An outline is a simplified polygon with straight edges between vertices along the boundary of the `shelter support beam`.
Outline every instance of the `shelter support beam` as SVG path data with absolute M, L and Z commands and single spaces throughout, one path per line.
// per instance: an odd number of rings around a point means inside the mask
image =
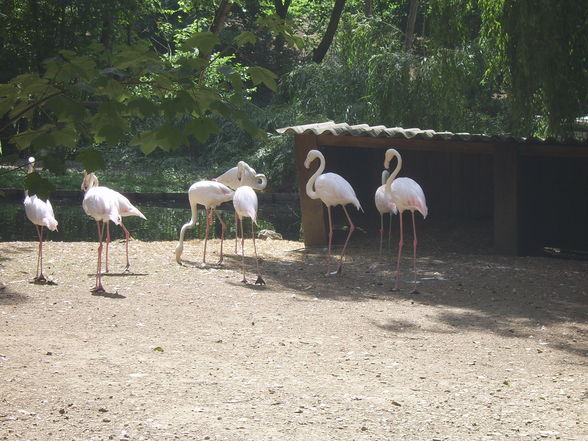
M 299 193 L 301 212 L 301 218 L 304 235 L 304 240 L 305 246 L 321 246 L 327 244 L 327 231 L 325 225 L 325 220 L 324 211 L 322 203 L 319 199 L 311 199 L 306 193 L 306 183 L 314 171 L 314 168 L 306 169 L 304 164 L 308 151 L 318 148 L 316 135 L 312 134 L 295 135 L 295 150 L 296 164 L 298 175 Z
M 501 254 L 512 255 L 519 255 L 519 234 L 518 230 L 519 220 L 519 215 L 518 211 L 519 203 L 518 197 L 519 193 L 518 182 L 518 150 L 507 144 L 503 145 L 499 144 L 495 146 L 494 159 L 494 245 L 497 252 Z

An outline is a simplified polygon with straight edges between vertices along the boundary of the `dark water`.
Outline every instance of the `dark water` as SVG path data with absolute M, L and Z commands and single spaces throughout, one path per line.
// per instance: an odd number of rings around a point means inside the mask
M 181 226 L 191 219 L 191 210 L 186 202 L 186 208 L 176 208 L 140 205 L 140 209 L 147 218 L 147 221 L 136 217 L 124 217 L 124 223 L 135 239 L 146 241 L 154 240 L 178 240 Z M 67 202 L 52 201 L 56 219 L 59 223 L 57 232 L 48 232 L 47 239 L 55 241 L 91 241 L 98 239 L 96 222 L 85 214 L 80 204 L 73 205 Z M 291 205 L 282 205 L 273 204 L 266 206 L 260 206 L 258 214 L 258 225 L 255 230 L 270 229 L 281 233 L 285 239 L 296 240 L 300 239 L 300 223 L 299 208 Z M 0 241 L 25 241 L 38 240 L 35 226 L 27 219 L 22 203 L 8 202 L 0 200 Z M 206 222 L 204 209 L 199 206 L 198 215 L 198 223 L 193 229 L 186 232 L 185 239 L 204 238 Z M 228 205 L 227 210 L 219 211 L 227 227 L 226 237 L 234 237 L 234 213 Z M 111 239 L 125 238 L 121 228 L 111 223 Z M 220 237 L 220 225 L 215 216 L 215 230 L 210 237 Z M 250 219 L 243 219 L 247 238 L 251 230 Z

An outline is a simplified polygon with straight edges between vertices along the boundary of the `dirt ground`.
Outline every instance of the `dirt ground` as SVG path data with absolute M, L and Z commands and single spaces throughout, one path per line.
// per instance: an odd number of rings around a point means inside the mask
M 391 292 L 394 274 L 391 265 L 377 264 L 376 243 L 358 232 L 341 275 L 325 277 L 324 249 L 305 250 L 300 242 L 258 241 L 266 287 L 241 283 L 240 259 L 228 241 L 224 266 L 197 267 L 203 250 L 200 239 L 185 242 L 183 267 L 174 262 L 175 242 L 131 242 L 131 272 L 123 275 L 124 245 L 118 241 L 111 245 L 111 274 L 104 275 L 105 294 L 92 294 L 97 243 L 48 242 L 45 252 L 45 272 L 56 285 L 33 285 L 36 257 L 36 242 L 0 243 L 0 319 L 0 440 L 242 440 L 253 441 L 284 440 L 316 441 L 333 440 L 588 440 L 588 262 L 547 257 L 504 257 L 488 253 L 488 235 L 475 236 L 460 231 L 441 239 L 424 228 L 418 258 L 419 294 L 410 294 L 411 269 L 410 248 L 404 253 L 400 292 Z M 247 276 L 254 281 L 251 241 L 246 241 Z M 209 262 L 217 260 L 219 240 L 209 242 Z

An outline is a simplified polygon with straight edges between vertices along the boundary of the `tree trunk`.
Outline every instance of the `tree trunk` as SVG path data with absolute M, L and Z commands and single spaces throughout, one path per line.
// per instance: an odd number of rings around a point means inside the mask
M 321 63 L 325 56 L 333 40 L 338 27 L 338 24 L 344 8 L 345 4 L 345 0 L 335 0 L 335 3 L 327 29 L 324 36 L 322 40 L 318 46 L 313 52 L 313 61 L 317 63 Z
M 215 14 L 214 22 L 211 25 L 210 30 L 214 35 L 219 35 L 226 23 L 227 18 L 234 3 L 230 0 L 221 0 L 221 3 Z
M 209 31 L 218 36 L 224 27 L 226 23 L 227 18 L 233 5 L 233 0 L 222 0 L 215 14 L 214 20 L 209 29 Z M 206 53 L 200 53 L 199 58 L 206 60 L 207 64 L 210 59 L 212 52 L 208 52 Z M 203 67 L 200 71 L 199 76 L 201 82 L 204 78 L 204 76 L 206 71 L 206 67 Z
M 364 12 L 366 17 L 372 17 L 373 13 L 373 0 L 365 0 L 364 5 Z
M 414 39 L 414 32 L 417 13 L 418 12 L 419 0 L 411 0 L 409 14 L 406 27 L 405 40 L 404 48 L 406 52 L 412 50 Z

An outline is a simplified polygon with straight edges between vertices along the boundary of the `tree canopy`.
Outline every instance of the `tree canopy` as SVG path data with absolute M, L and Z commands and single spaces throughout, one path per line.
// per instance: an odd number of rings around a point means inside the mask
M 509 133 L 525 136 L 573 137 L 577 118 L 588 114 L 588 10 L 574 0 L 543 0 L 540 8 L 532 0 L 331 0 L 237 0 L 99 0 L 5 0 L 0 18 L 2 48 L 0 52 L 0 154 L 32 152 L 43 159 L 45 168 L 58 172 L 63 171 L 63 155 L 76 157 L 90 171 L 103 165 L 98 146 L 136 146 L 145 153 L 209 147 L 222 156 L 228 149 L 245 150 L 284 178 L 287 146 L 268 134 L 277 126 L 328 119 L 457 131 Z M 31 189 L 43 194 L 43 181 L 31 179 Z M 230 132 L 232 140 L 221 138 Z

